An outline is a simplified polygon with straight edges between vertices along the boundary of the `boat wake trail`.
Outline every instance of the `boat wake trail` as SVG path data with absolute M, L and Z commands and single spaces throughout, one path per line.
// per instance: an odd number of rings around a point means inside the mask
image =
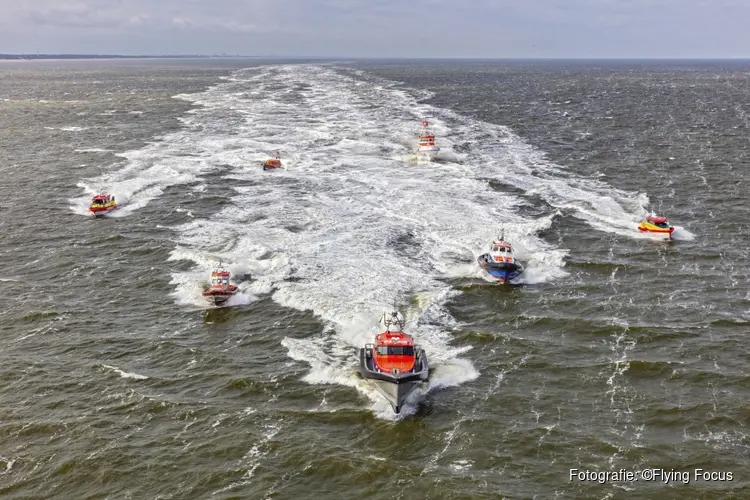
M 571 215 L 583 221 L 596 230 L 613 233 L 632 238 L 649 238 L 637 230 L 638 223 L 648 215 L 649 198 L 646 194 L 619 190 L 600 180 L 577 176 L 546 159 L 545 153 L 528 144 L 508 127 L 481 122 L 458 114 L 450 110 L 422 104 L 417 108 L 435 117 L 432 121 L 445 125 L 450 123 L 450 128 L 436 129 L 438 136 L 445 133 L 452 142 L 469 152 L 459 156 L 464 164 L 469 165 L 486 179 L 522 190 L 528 198 L 539 198 L 565 215 Z M 690 239 L 691 235 L 685 229 L 675 239 Z
M 634 219 L 647 201 L 644 196 L 618 192 L 601 184 L 575 178 L 537 158 L 532 150 L 517 152 L 523 142 L 504 128 L 482 123 L 421 103 L 393 83 L 369 80 L 332 67 L 293 65 L 254 68 L 237 72 L 227 81 L 199 94 L 179 96 L 202 106 L 185 121 L 190 125 L 179 137 L 183 155 L 192 154 L 194 163 L 221 165 L 223 187 L 232 187 L 231 203 L 208 219 L 197 219 L 178 227 L 178 245 L 169 259 L 193 261 L 193 271 L 173 273 L 177 301 L 188 304 L 200 303 L 199 286 L 217 260 L 223 260 L 233 273 L 251 276 L 240 288 L 248 301 L 267 294 L 280 305 L 314 312 L 327 325 L 319 335 L 304 339 L 286 338 L 282 341 L 290 356 L 311 366 L 306 382 L 351 385 L 372 399 L 372 409 L 380 415 L 392 415 L 387 402 L 357 374 L 357 350 L 378 332 L 378 316 L 395 301 L 407 318 L 407 330 L 426 351 L 434 369 L 425 392 L 460 384 L 479 376 L 472 363 L 461 357 L 469 348 L 452 346 L 451 329 L 455 325 L 445 306 L 456 293 L 450 283 L 452 279 L 484 276 L 475 259 L 502 230 L 515 247 L 517 256 L 526 266 L 522 282 L 537 283 L 564 276 L 565 250 L 554 247 L 537 236 L 563 211 L 578 204 L 577 210 L 608 214 L 614 220 Z M 421 119 L 429 115 L 443 152 L 459 160 L 420 164 L 405 161 Z M 520 215 L 528 198 L 494 189 L 492 180 L 510 183 L 543 193 L 555 210 L 538 217 Z M 284 169 L 264 173 L 259 165 L 280 150 Z M 456 154 L 456 144 L 472 144 L 470 154 Z
M 180 119 L 183 123 L 183 128 L 179 131 L 156 138 L 144 148 L 115 154 L 123 160 L 125 164 L 117 164 L 118 168 L 98 177 L 83 180 L 77 184 L 85 192 L 82 196 L 70 199 L 70 207 L 73 212 L 87 216 L 92 195 L 101 192 L 114 194 L 119 206 L 117 210 L 112 211 L 106 217 L 125 217 L 146 206 L 149 202 L 158 197 L 169 187 L 179 185 L 192 185 L 196 192 L 200 192 L 206 187 L 201 176 L 221 167 L 222 158 L 213 154 L 220 145 L 212 141 L 217 140 L 224 144 L 237 140 L 224 132 L 221 136 L 204 133 L 203 126 L 216 120 L 204 114 L 211 114 L 211 110 L 199 108 L 190 111 Z M 236 114 L 232 115 L 231 110 L 221 118 L 225 123 L 241 118 Z M 174 98 L 191 100 L 189 96 L 179 95 Z

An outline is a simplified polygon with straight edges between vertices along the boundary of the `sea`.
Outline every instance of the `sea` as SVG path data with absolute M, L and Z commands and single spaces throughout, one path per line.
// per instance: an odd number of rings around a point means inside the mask
M 750 499 L 750 352 L 745 336 L 750 332 L 750 207 L 747 196 L 750 173 L 750 62 L 674 60 L 364 60 L 167 59 L 157 60 L 0 61 L 0 322 L 0 497 L 9 499 L 383 499 Z M 359 349 L 383 329 L 378 318 L 394 306 L 406 316 L 406 329 L 427 352 L 431 375 L 398 415 L 358 370 Z M 475 260 L 500 234 L 511 242 L 526 270 L 512 284 L 499 286 L 480 269 Z M 241 291 L 224 307 L 211 306 L 200 293 L 218 262 L 229 268 Z M 429 163 L 413 154 L 422 120 L 430 122 L 442 152 Z M 649 214 L 664 215 L 676 227 L 672 241 L 637 231 L 638 223 Z M 90 218 L 86 208 L 96 192 L 112 193 L 121 207 L 104 218 Z M 261 163 L 279 150 L 285 169 L 263 172 Z

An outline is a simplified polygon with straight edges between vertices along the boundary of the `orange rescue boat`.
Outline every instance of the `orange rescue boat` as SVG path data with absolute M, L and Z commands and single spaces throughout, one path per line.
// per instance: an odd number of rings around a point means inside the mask
M 428 363 L 426 354 L 422 348 L 414 344 L 413 338 L 402 330 L 405 324 L 403 317 L 396 311 L 392 311 L 389 318 L 384 314 L 382 320 L 387 330 L 376 336 L 374 344 L 366 344 L 364 348 L 360 350 L 360 372 L 363 377 L 371 381 L 374 385 L 385 397 L 391 405 L 396 413 L 400 413 L 404 400 L 428 378 Z
M 266 160 L 263 164 L 263 170 L 276 169 L 283 168 L 280 158 L 280 153 L 277 151 L 275 154 L 274 158 Z
M 667 239 L 671 239 L 675 228 L 670 224 L 666 217 L 658 216 L 648 216 L 645 221 L 641 221 L 638 227 L 639 231 L 666 235 Z
M 94 217 L 101 217 L 117 208 L 114 195 L 106 194 L 97 194 L 92 199 L 89 211 Z
M 234 284 L 230 282 L 230 275 L 229 271 L 222 267 L 221 263 L 212 271 L 210 285 L 202 293 L 203 297 L 204 297 L 215 305 L 222 305 L 232 296 L 238 291 L 238 287 Z

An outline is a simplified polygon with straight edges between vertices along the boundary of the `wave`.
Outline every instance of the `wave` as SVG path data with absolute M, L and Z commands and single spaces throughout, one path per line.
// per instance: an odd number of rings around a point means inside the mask
M 139 380 L 144 380 L 149 378 L 147 376 L 135 373 L 125 371 L 117 367 L 103 364 L 96 365 L 101 369 L 115 373 L 119 375 L 120 377 L 125 378 Z

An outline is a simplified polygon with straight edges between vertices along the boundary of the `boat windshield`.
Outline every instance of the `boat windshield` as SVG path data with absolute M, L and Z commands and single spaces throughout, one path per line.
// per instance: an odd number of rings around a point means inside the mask
M 223 278 L 222 280 L 222 284 L 226 284 L 224 285 L 228 284 L 228 280 L 227 278 Z
M 669 226 L 668 224 L 664 222 L 659 222 L 661 223 L 654 223 L 655 226 L 662 228 L 669 228 Z
M 401 346 L 395 347 L 377 346 L 377 353 L 380 355 L 405 355 L 412 356 L 414 355 L 413 346 Z

